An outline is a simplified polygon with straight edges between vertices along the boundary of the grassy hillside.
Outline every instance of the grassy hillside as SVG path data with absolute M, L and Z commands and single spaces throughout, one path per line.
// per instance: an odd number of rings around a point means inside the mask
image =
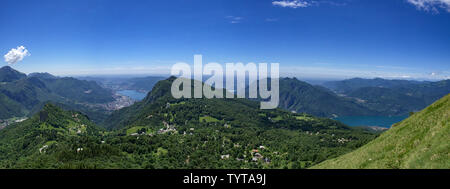
M 378 138 L 366 145 L 355 151 L 334 159 L 326 161 L 312 168 L 323 168 L 327 169 L 344 168 L 364 168 L 413 169 L 450 168 L 450 94 L 436 102 L 422 111 L 414 114 L 409 118 L 397 124 Z

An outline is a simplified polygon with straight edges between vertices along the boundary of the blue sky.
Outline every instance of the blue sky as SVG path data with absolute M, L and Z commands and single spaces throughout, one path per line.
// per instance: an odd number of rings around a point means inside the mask
M 211 62 L 227 63 L 232 62 L 279 62 L 282 76 L 295 76 L 301 78 L 327 78 L 374 77 L 416 79 L 450 79 L 450 2 L 446 0 L 319 0 L 312 1 L 290 0 L 152 0 L 145 1 L 131 0 L 124 1 L 114 0 L 20 0 L 3 0 L 0 7 L 0 53 L 6 54 L 13 48 L 24 45 L 31 55 L 11 66 L 25 73 L 38 72 L 48 72 L 59 75 L 120 74 L 162 74 L 169 73 L 169 68 L 177 62 L 193 63 L 193 54 L 203 54 L 204 63 Z M 0 65 L 8 65 L 4 60 Z

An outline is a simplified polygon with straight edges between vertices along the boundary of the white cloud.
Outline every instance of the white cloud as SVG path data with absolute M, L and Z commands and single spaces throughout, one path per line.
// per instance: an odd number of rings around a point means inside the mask
M 296 0 L 284 0 L 280 1 L 273 1 L 272 4 L 276 6 L 286 7 L 291 8 L 303 8 L 311 6 L 311 4 L 310 3 L 306 1 Z
M 415 6 L 419 9 L 429 11 L 436 12 L 437 14 L 439 8 L 444 9 L 448 12 L 450 12 L 450 0 L 407 0 L 407 1 Z
M 450 79 L 450 71 L 445 71 L 433 72 L 434 74 L 430 74 L 431 72 L 426 72 L 422 69 L 416 68 L 399 69 L 393 68 L 388 69 L 384 68 L 380 68 L 377 66 L 363 66 L 359 64 L 357 65 L 345 65 L 349 68 L 344 68 L 336 64 L 322 64 L 310 63 L 301 65 L 280 67 L 280 75 L 283 77 L 292 77 L 312 79 L 345 79 L 357 77 L 366 78 L 376 78 L 376 77 L 388 79 L 422 80 L 428 80 L 433 81 L 437 80 Z
M 242 23 L 240 22 L 244 19 L 242 17 L 230 16 L 225 17 L 229 20 L 229 23 L 234 24 L 235 24 Z
M 30 56 L 30 54 L 27 49 L 23 46 L 20 46 L 15 49 L 14 48 L 10 50 L 7 54 L 4 55 L 4 60 L 10 65 L 14 64 L 23 60 L 24 57 L 29 56 Z
M 276 22 L 279 20 L 276 18 L 266 18 L 265 21 L 268 22 Z

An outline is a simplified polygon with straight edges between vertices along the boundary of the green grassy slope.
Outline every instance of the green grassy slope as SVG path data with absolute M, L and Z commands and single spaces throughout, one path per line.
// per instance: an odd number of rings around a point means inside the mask
M 404 169 L 450 168 L 450 94 L 436 102 L 422 111 L 415 114 L 409 118 L 397 124 L 391 129 L 383 134 L 378 138 L 353 152 L 344 155 L 335 159 L 326 161 L 312 168 L 338 169 L 343 168 L 373 168 L 377 169 L 381 168 Z

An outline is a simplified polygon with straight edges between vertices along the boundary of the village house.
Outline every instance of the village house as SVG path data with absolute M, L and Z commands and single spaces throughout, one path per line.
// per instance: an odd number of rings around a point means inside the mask
M 40 154 L 41 153 L 45 152 L 45 149 L 49 148 L 48 147 L 48 145 L 45 145 L 39 149 Z
M 253 156 L 252 161 L 257 161 L 262 159 L 264 157 L 259 153 L 254 153 Z
M 230 155 L 228 154 L 224 155 L 221 155 L 221 159 L 229 159 L 230 157 Z
M 161 128 L 158 132 L 158 134 L 162 134 L 170 132 L 175 132 L 177 131 L 174 126 L 173 126 L 169 124 L 165 121 L 163 121 L 163 125 L 167 128 L 163 129 L 165 128 Z

